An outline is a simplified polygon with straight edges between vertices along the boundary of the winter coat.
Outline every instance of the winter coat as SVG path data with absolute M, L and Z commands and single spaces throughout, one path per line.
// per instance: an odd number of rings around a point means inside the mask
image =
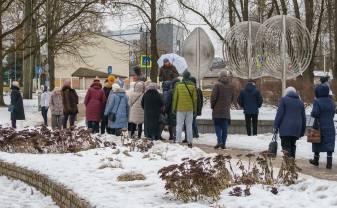
M 234 101 L 234 89 L 232 85 L 231 86 L 230 81 L 228 77 L 220 77 L 219 81 L 218 82 L 214 87 L 211 94 L 211 103 L 212 115 L 213 119 L 216 118 L 225 118 L 230 120 L 231 118 L 230 113 L 230 109 L 231 105 Z
M 238 104 L 244 109 L 244 114 L 257 114 L 259 113 L 259 109 L 262 105 L 263 101 L 263 99 L 260 92 L 253 83 L 248 83 L 243 90 L 241 90 L 238 100 Z
M 286 136 L 299 138 L 304 136 L 306 125 L 306 120 L 304 104 L 303 103 L 296 92 L 290 92 L 285 96 L 281 98 L 278 108 L 274 123 L 274 128 L 279 130 L 280 137 L 286 137 Z
M 104 93 L 106 98 L 108 98 L 112 89 L 112 85 L 108 84 L 110 83 L 105 83 L 103 89 Z
M 46 91 L 47 92 L 43 92 L 41 95 L 41 104 L 40 102 L 41 107 L 49 107 L 50 99 L 50 93 Z
M 160 68 L 159 76 L 159 80 L 162 82 L 166 81 L 170 81 L 180 76 L 179 75 L 179 74 L 176 68 L 174 68 L 176 67 L 172 65 L 168 67 L 164 66 Z
M 116 89 L 116 91 L 111 93 L 107 102 L 104 115 L 109 116 L 108 121 L 108 127 L 114 129 L 127 128 L 128 124 L 129 108 L 128 102 L 128 98 L 126 94 L 124 89 Z M 111 113 L 115 113 L 117 119 L 113 122 L 110 118 L 109 113 L 111 116 Z
M 62 97 L 63 107 L 64 113 L 71 114 L 77 114 L 78 112 L 78 106 L 77 108 L 78 102 L 78 96 L 75 90 L 73 89 L 69 86 L 64 86 L 62 89 Z
M 172 81 L 166 81 L 162 83 L 163 95 L 163 100 L 165 107 L 165 113 L 171 113 L 172 111 L 172 104 L 173 90 Z
M 63 115 L 63 109 L 62 96 L 61 91 L 58 90 L 53 92 L 50 98 L 50 105 L 49 103 L 50 107 L 51 113 L 53 115 Z
M 197 91 L 195 85 L 191 82 L 186 82 L 182 81 L 184 82 L 178 82 L 175 86 L 172 102 L 172 110 L 174 113 L 177 112 L 193 112 L 195 116 L 196 115 L 197 109 Z
M 143 124 L 144 122 L 144 111 L 141 105 L 142 98 L 145 90 L 145 86 L 144 82 L 137 82 L 134 87 L 134 92 L 129 93 L 129 104 L 130 110 L 129 119 L 129 123 L 139 124 Z
M 160 133 L 159 129 L 160 125 L 159 120 L 161 112 L 161 110 L 164 104 L 163 101 L 162 97 L 158 91 L 154 89 L 148 89 L 144 95 L 143 95 L 141 103 L 142 107 L 144 110 L 144 132 L 145 136 L 150 138 L 154 137 L 154 139 L 159 139 L 160 137 Z
M 19 87 L 13 86 L 11 88 L 11 105 L 13 106 L 13 110 L 11 113 L 11 120 L 25 120 L 25 116 L 23 104 L 23 100 Z
M 312 117 L 318 119 L 320 129 L 321 137 L 321 143 L 316 143 L 312 145 L 312 152 L 334 152 L 335 144 L 335 134 L 336 134 L 335 130 L 334 121 L 335 109 L 335 105 L 333 101 L 329 95 L 329 88 L 325 85 L 320 85 L 315 89 L 316 99 L 313 104 L 313 108 L 311 114 Z
M 202 110 L 204 102 L 203 99 L 203 93 L 201 89 L 199 88 L 197 88 L 197 116 L 201 116 L 202 114 Z
M 104 110 L 106 99 L 101 83 L 97 82 L 92 84 L 90 88 L 89 88 L 85 97 L 84 103 L 86 107 L 86 120 L 89 121 L 94 121 L 99 122 L 102 118 L 102 113 Z

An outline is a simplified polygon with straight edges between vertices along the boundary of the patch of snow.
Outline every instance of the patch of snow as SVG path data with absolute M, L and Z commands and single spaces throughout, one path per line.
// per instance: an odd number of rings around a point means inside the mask
M 4 176 L 0 176 L 0 207 L 3 208 L 39 208 L 43 207 L 54 208 L 58 207 L 52 200 L 48 195 L 48 198 L 34 188 L 29 186 L 21 181 L 15 180 L 11 180 Z
M 12 154 L 0 152 L 0 159 L 35 170 L 47 175 L 52 179 L 63 184 L 72 189 L 82 197 L 86 199 L 94 206 L 98 208 L 103 207 L 114 207 L 141 208 L 145 207 L 166 208 L 176 207 L 193 208 L 197 207 L 200 208 L 214 206 L 237 208 L 242 207 L 283 207 L 291 205 L 297 207 L 305 206 L 306 207 L 330 206 L 337 205 L 337 201 L 334 194 L 337 192 L 337 182 L 325 181 L 301 175 L 300 183 L 288 187 L 280 186 L 278 195 L 274 195 L 265 187 L 258 185 L 251 188 L 252 195 L 248 197 L 233 197 L 228 195 L 229 189 L 223 191 L 220 200 L 213 204 L 207 201 L 185 203 L 172 199 L 170 195 L 165 195 L 164 183 L 159 177 L 157 172 L 162 167 L 181 162 L 182 159 L 187 157 L 195 159 L 208 155 L 197 147 L 190 149 L 183 145 L 163 143 L 159 141 L 154 143 L 154 147 L 148 153 L 132 152 L 128 152 L 128 148 L 122 146 L 119 138 L 111 136 L 103 136 L 104 140 L 114 141 L 117 145 L 118 150 L 109 148 L 95 149 L 74 154 L 52 154 L 44 155 L 22 154 Z M 147 179 L 143 181 L 121 182 L 117 181 L 117 177 L 122 174 L 130 172 L 130 171 L 143 174 Z M 271 135 L 265 135 L 251 140 L 245 147 L 251 145 L 258 149 L 264 147 L 263 143 L 259 146 L 255 145 L 260 141 L 266 140 Z M 210 141 L 214 140 L 214 135 L 210 136 L 204 135 L 201 141 L 207 139 Z M 106 164 L 111 164 L 116 166 L 110 167 Z M 229 141 L 235 141 L 233 136 Z M 243 138 L 247 141 L 252 138 Z M 229 146 L 236 144 L 230 142 Z M 107 167 L 102 169 L 102 165 Z M 238 139 L 238 142 L 243 140 Z

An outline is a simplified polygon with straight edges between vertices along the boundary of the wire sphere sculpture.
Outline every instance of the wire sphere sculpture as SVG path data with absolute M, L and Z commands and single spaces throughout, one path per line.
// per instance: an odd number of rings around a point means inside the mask
M 263 69 L 263 76 L 271 76 L 280 79 L 292 79 L 302 74 L 307 68 L 309 66 L 312 55 L 312 43 L 310 34 L 306 27 L 299 19 L 288 16 L 278 15 L 269 19 L 260 26 L 256 36 L 255 55 L 258 57 Z M 283 34 L 285 41 L 285 47 L 283 50 Z M 286 71 L 283 76 L 284 67 Z
M 258 59 L 259 59 L 254 48 L 256 47 L 255 42 L 256 44 L 257 33 L 261 25 L 260 23 L 252 21 L 244 21 L 246 22 L 241 22 L 235 25 L 226 33 L 224 42 L 223 53 L 225 61 L 228 63 L 230 71 L 236 76 L 242 78 L 254 79 L 263 76 L 263 68 Z

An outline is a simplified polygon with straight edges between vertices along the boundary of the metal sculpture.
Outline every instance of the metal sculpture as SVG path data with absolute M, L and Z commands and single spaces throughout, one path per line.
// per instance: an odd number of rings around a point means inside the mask
M 224 59 L 228 62 L 229 68 L 236 76 L 243 78 L 258 78 L 264 76 L 271 76 L 282 80 L 282 89 L 285 90 L 286 86 L 286 80 L 295 78 L 301 74 L 306 70 L 310 63 L 312 55 L 312 46 L 310 34 L 305 25 L 298 19 L 284 15 L 279 15 L 271 18 L 266 21 L 262 25 L 256 22 L 249 21 L 240 23 L 232 27 L 225 36 L 224 47 Z
M 182 53 L 188 65 L 188 69 L 191 73 L 191 74 L 197 78 L 199 83 L 210 68 L 211 68 L 213 61 L 215 53 L 214 47 L 211 40 L 207 34 L 202 28 L 198 27 L 198 28 L 194 29 L 184 42 Z M 200 82 L 199 85 L 200 87 Z
M 252 21 L 247 21 L 245 22 L 241 22 L 233 26 L 226 34 L 224 44 L 224 50 L 223 50 L 225 61 L 228 63 L 230 71 L 232 71 L 234 75 L 240 77 L 240 78 L 253 79 L 261 77 L 263 74 L 263 69 L 260 63 L 259 57 L 255 50 L 256 35 L 261 25 L 260 23 Z
M 273 77 L 284 80 L 295 78 L 300 75 L 306 70 L 310 63 L 312 55 L 312 47 L 310 34 L 305 25 L 298 19 L 293 17 L 282 15 L 278 15 L 267 20 L 260 28 L 257 33 L 256 46 L 257 53 L 264 58 L 262 65 L 266 70 L 264 75 Z

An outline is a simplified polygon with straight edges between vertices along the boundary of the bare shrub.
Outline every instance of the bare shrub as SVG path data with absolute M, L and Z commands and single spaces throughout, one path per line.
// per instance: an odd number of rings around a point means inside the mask
M 196 201 L 202 199 L 209 199 L 213 201 L 218 200 L 222 191 L 227 188 L 234 187 L 232 191 L 228 194 L 232 196 L 248 196 L 252 194 L 250 190 L 252 185 L 259 184 L 270 186 L 272 194 L 277 194 L 278 191 L 274 184 L 279 184 L 290 185 L 295 183 L 298 178 L 298 172 L 300 169 L 295 165 L 295 160 L 284 156 L 283 159 L 283 163 L 277 178 L 274 178 L 272 159 L 271 155 L 265 152 L 263 152 L 256 156 L 252 154 L 247 154 L 248 164 L 246 164 L 241 160 L 242 155 L 238 155 L 239 158 L 233 166 L 232 156 L 228 155 L 218 155 L 214 157 L 201 158 L 197 160 L 189 159 L 184 158 L 182 164 L 176 164 L 165 167 L 159 170 L 158 173 L 161 179 L 165 181 L 165 189 L 174 195 L 174 197 L 185 202 L 192 201 Z M 238 185 L 244 185 L 245 189 L 244 190 Z

